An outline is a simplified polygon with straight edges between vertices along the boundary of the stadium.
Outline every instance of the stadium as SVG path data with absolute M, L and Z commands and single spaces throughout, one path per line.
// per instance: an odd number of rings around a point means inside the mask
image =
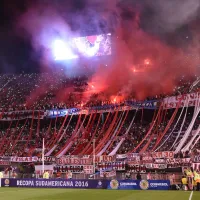
M 21 0 L 19 4 L 11 6 L 5 1 L 1 6 L 4 11 L 2 15 L 0 42 L 0 110 L 0 199 L 30 199 L 35 200 L 42 199 L 53 200 L 74 199 L 114 199 L 125 200 L 134 199 L 149 200 L 167 199 L 196 200 L 200 198 L 200 99 L 199 95 L 200 77 L 199 36 L 200 2 L 195 0 L 193 5 L 189 1 L 159 4 L 159 0 L 152 4 L 146 1 L 112 0 L 108 1 L 92 0 L 46 1 L 42 0 L 30 1 Z M 171 15 L 173 11 L 177 12 L 176 16 Z

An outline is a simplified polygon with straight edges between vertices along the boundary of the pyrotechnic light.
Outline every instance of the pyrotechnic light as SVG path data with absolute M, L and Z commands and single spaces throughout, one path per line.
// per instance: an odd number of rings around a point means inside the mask
M 146 59 L 144 63 L 146 64 L 144 65 L 149 65 L 150 64 L 150 60 L 148 59 Z
M 64 40 L 57 39 L 53 41 L 52 49 L 53 51 L 53 55 L 55 60 L 62 60 L 60 61 L 64 60 L 71 59 L 79 57 L 78 56 L 74 54 L 68 45 L 67 42 L 62 41 Z

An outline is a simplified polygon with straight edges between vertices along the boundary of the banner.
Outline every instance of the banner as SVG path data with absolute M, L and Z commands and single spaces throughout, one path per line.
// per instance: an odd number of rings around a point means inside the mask
M 131 153 L 127 154 L 127 161 L 140 162 L 140 155 L 137 153 Z
M 97 156 L 95 157 L 95 161 L 96 163 L 103 162 L 115 162 L 116 160 L 116 156 L 114 155 L 115 156 L 103 155 L 101 156 Z
M 0 166 L 11 165 L 11 162 L 10 161 L 0 160 Z
M 48 118 L 52 118 L 63 117 L 67 115 L 73 115 L 71 114 L 75 115 L 79 114 L 81 110 L 78 108 L 72 108 L 70 109 L 53 110 L 47 110 L 46 113 L 46 117 Z
M 68 188 L 87 189 L 106 189 L 108 184 L 106 180 L 75 180 L 57 179 L 2 179 L 1 182 L 1 186 L 4 187 L 14 187 L 33 188 Z
M 164 159 L 154 159 L 154 162 L 160 164 L 165 164 L 166 162 L 166 160 Z
M 105 177 L 108 178 L 115 177 L 116 175 L 116 171 L 113 170 L 109 172 L 101 171 L 100 172 L 100 177 L 105 178 Z
M 200 163 L 200 155 L 196 156 L 195 155 L 193 162 L 198 163 Z
M 159 105 L 159 101 L 157 100 L 153 100 L 149 101 L 137 101 L 139 102 L 135 101 L 126 101 L 126 104 L 134 106 L 139 108 L 152 109 L 157 109 L 158 105 Z
M 170 186 L 170 184 L 169 180 L 147 180 L 149 181 L 144 180 L 138 181 L 140 180 L 115 180 L 115 179 L 110 181 L 106 180 L 77 180 L 55 179 L 7 179 L 3 178 L 5 179 L 1 179 L 1 187 L 5 187 L 32 188 L 62 188 L 93 189 L 112 189 L 117 190 L 115 189 L 122 190 L 169 190 Z
M 169 180 L 144 180 L 138 181 L 140 180 L 111 180 L 107 188 L 109 189 L 122 190 L 169 190 L 170 186 L 170 184 Z
M 93 163 L 93 159 L 91 158 L 87 158 L 75 156 L 74 157 L 72 156 L 64 156 L 62 157 L 58 159 L 57 159 L 56 163 L 59 165 L 92 165 Z
M 166 160 L 167 166 L 168 168 L 172 168 L 185 167 L 190 167 L 192 163 L 192 162 L 191 158 L 177 158 L 175 159 L 168 159 Z
M 84 173 L 87 174 L 93 174 L 94 172 L 94 166 L 92 165 L 85 165 L 83 166 L 84 170 Z
M 133 164 L 129 164 L 128 167 L 127 171 L 133 173 L 146 173 L 147 171 L 146 166 L 145 165 L 135 164 L 131 165 Z
M 153 157 L 148 156 L 144 156 L 143 158 L 142 156 L 142 161 L 143 165 L 145 163 L 153 163 L 154 161 Z
M 41 111 L 38 110 L 34 111 L 34 115 L 33 116 L 33 111 L 31 110 L 27 110 L 29 111 L 14 111 L 4 112 L 0 112 L 0 121 L 6 121 L 21 120 L 29 118 L 39 119 L 37 118 L 43 119 L 45 115 L 45 112 L 41 110 Z
M 0 157 L 0 166 L 2 166 L 11 165 L 10 158 L 8 157 Z
M 116 159 L 123 160 L 123 159 L 127 159 L 127 154 L 117 154 L 116 157 Z
M 55 163 L 56 161 L 56 157 L 46 156 L 44 158 L 44 162 L 47 163 Z M 42 157 L 38 157 L 37 163 L 38 162 L 42 162 Z
M 67 172 L 78 173 L 93 174 L 94 172 L 94 170 L 93 165 L 85 166 L 87 165 L 67 165 L 65 166 L 55 166 L 54 165 L 53 170 L 56 174 L 58 172 L 65 173 Z
M 124 161 L 119 162 L 121 161 L 117 162 L 103 163 L 101 163 L 97 164 L 99 172 L 100 171 L 109 170 L 124 171 L 126 170 L 126 162 Z
M 155 158 L 174 158 L 174 152 L 170 151 L 167 151 L 163 152 L 156 152 L 152 153 L 152 157 Z
M 28 163 L 33 162 L 37 162 L 38 161 L 38 157 L 10 157 L 10 161 L 13 162 L 20 162 L 18 163 L 26 162 L 30 162 Z
M 20 163 L 25 162 L 29 163 L 28 162 L 30 163 L 31 162 L 42 162 L 42 158 L 40 157 L 35 157 L 37 156 L 33 157 L 20 157 L 14 156 L 16 157 L 7 157 L 6 160 L 7 159 L 11 162 L 15 162 Z M 55 163 L 56 161 L 56 157 L 52 157 L 46 156 L 44 158 L 44 162 L 47 163 Z M 5 156 L 4 158 L 5 160 Z
M 153 164 L 147 164 L 145 165 L 147 169 L 166 169 L 167 168 L 167 164 L 155 164 L 151 163 Z
M 192 107 L 195 106 L 196 102 L 197 100 L 198 102 L 199 94 L 200 93 L 190 93 L 192 94 L 188 94 L 176 96 L 168 97 L 163 100 L 163 107 L 166 109 L 178 108 L 177 107 L 180 100 L 181 99 L 182 99 L 181 102 L 181 106 L 179 107 L 184 107 L 185 103 L 185 101 L 188 99 L 189 100 L 188 105 L 188 107 Z

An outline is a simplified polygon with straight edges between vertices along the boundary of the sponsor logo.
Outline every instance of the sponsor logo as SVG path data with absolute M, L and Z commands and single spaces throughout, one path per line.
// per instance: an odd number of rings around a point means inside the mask
M 118 181 L 114 179 L 115 180 L 111 180 L 110 183 L 111 190 L 112 189 L 118 189 L 119 185 L 119 182 Z
M 5 186 L 9 186 L 10 181 L 8 180 L 10 179 L 5 179 L 4 184 L 5 182 Z
M 99 181 L 98 184 L 100 186 L 102 186 L 102 181 Z
M 102 181 L 99 180 L 98 183 L 97 188 L 102 189 L 103 188 L 103 184 Z
M 147 190 L 149 187 L 149 182 L 145 180 L 141 180 L 140 183 L 140 188 L 143 190 Z
M 135 182 L 124 182 L 120 183 L 120 186 L 137 186 L 137 183 Z
M 155 188 L 158 187 L 168 187 L 168 184 L 166 183 L 150 183 L 150 186 Z

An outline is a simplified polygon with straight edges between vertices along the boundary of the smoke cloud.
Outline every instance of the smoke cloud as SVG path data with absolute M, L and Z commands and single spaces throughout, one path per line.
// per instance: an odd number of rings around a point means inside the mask
M 17 27 L 23 27 L 30 36 L 34 47 L 37 50 L 41 48 L 47 49 L 41 62 L 47 66 L 52 64 L 49 62 L 51 55 L 47 52 L 55 35 L 63 38 L 67 40 L 69 37 L 80 36 L 83 31 L 87 32 L 91 30 L 104 33 L 111 29 L 113 32 L 113 38 L 112 43 L 113 55 L 106 59 L 106 63 L 99 60 L 97 70 L 90 79 L 90 83 L 93 83 L 93 89 L 94 93 L 103 93 L 107 98 L 115 96 L 122 96 L 125 98 L 135 97 L 139 99 L 143 99 L 153 95 L 172 92 L 178 78 L 185 73 L 188 77 L 196 72 L 196 68 L 199 64 L 199 59 L 193 59 L 193 57 L 198 55 L 197 48 L 193 46 L 192 41 L 188 49 L 183 49 L 169 45 L 160 39 L 159 32 L 172 32 L 182 26 L 191 22 L 198 14 L 200 4 L 198 0 L 189 1 L 185 0 L 178 1 L 178 0 L 167 1 L 157 0 L 151 1 L 145 0 L 138 3 L 138 1 L 123 1 L 110 0 L 105 2 L 98 0 L 85 1 L 74 1 L 63 3 L 56 1 L 52 4 L 44 2 L 36 6 L 31 6 L 18 20 Z M 90 60 L 82 59 L 78 61 L 80 66 L 90 64 Z M 147 12 L 154 13 L 145 19 L 145 16 Z M 142 25 L 146 19 L 145 26 L 148 30 L 142 29 Z M 188 55 L 192 52 L 192 56 Z
M 182 26 L 186 24 L 188 24 L 193 20 L 199 15 L 200 7 L 200 1 L 198 0 L 189 1 L 187 0 L 170 0 L 166 1 L 158 0 L 153 1 L 147 0 L 145 2 L 145 6 L 149 7 L 153 13 L 152 17 L 149 20 L 149 25 L 154 31 L 155 32 L 161 32 L 159 31 L 167 32 L 171 32 Z

